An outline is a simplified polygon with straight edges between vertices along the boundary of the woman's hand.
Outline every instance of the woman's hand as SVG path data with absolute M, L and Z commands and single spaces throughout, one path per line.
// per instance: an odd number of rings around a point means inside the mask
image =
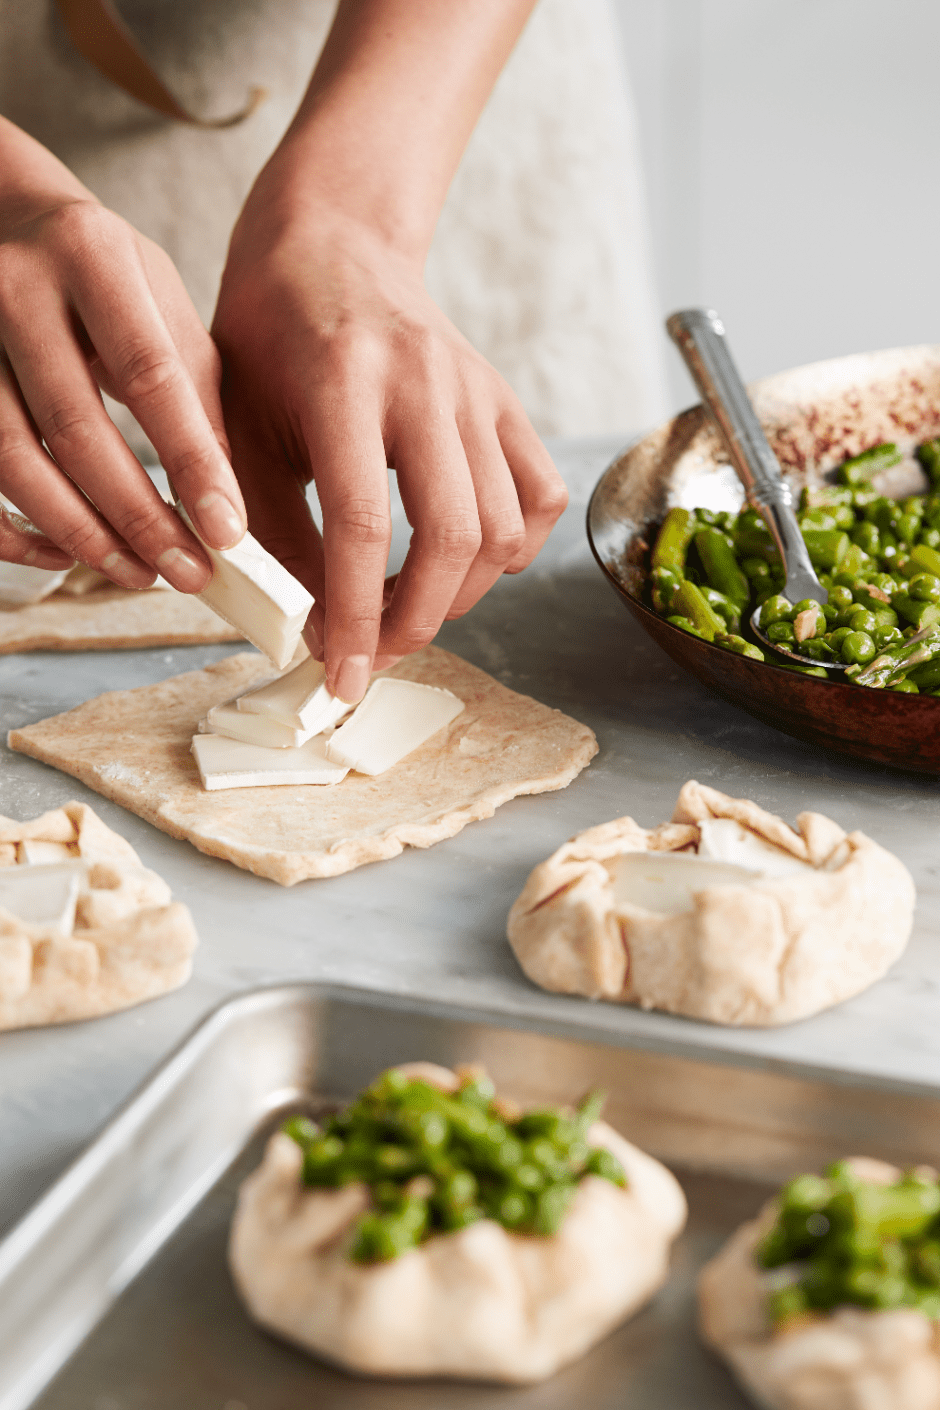
M 446 0 L 343 0 L 307 95 L 288 133 L 255 185 L 234 232 L 213 329 L 224 360 L 223 402 L 236 470 L 246 496 L 252 530 L 315 594 L 311 625 L 322 643 L 329 687 L 344 700 L 360 699 L 372 670 L 429 642 L 444 619 L 465 613 L 503 572 L 519 571 L 534 557 L 567 501 L 564 486 L 512 391 L 435 307 L 423 288 L 422 267 L 446 191 L 472 128 L 534 0 L 478 0 L 471 6 Z M 383 585 L 390 535 L 387 469 L 394 467 L 413 534 L 409 554 L 389 596 Z M 313 478 L 324 514 L 322 546 L 307 508 L 302 487 Z
M 246 521 L 240 493 L 229 463 L 218 394 L 219 358 L 168 256 L 101 205 L 39 144 L 0 118 L 0 489 L 45 536 L 45 541 L 6 515 L 0 521 L 0 557 L 57 569 L 76 559 L 99 570 L 124 587 L 141 588 L 151 584 L 157 571 L 182 592 L 200 591 L 212 571 L 204 550 L 161 497 L 107 415 L 98 387 L 128 406 L 146 432 L 199 531 L 213 547 L 228 547 L 242 536 Z
M 316 596 L 310 624 L 325 652 L 328 684 L 343 699 L 355 701 L 364 693 L 371 671 L 431 641 L 443 620 L 462 616 L 504 572 L 518 572 L 533 559 L 568 500 L 563 483 L 512 391 L 439 311 L 424 290 L 419 265 L 393 249 L 369 229 L 328 215 L 273 230 L 267 203 L 250 201 L 235 233 L 213 329 L 224 363 L 223 404 L 229 437 L 253 532 Z M 406 515 L 413 529 L 411 546 L 383 613 L 383 587 L 391 533 L 387 466 L 394 466 Z M 303 486 L 313 478 L 323 513 L 323 544 L 306 506 Z

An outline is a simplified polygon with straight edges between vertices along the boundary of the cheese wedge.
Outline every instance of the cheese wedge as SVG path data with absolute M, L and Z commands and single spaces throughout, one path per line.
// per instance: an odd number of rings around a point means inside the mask
M 308 737 L 336 724 L 354 707 L 330 695 L 325 683 L 325 669 L 322 663 L 309 656 L 298 665 L 275 680 L 250 690 L 238 698 L 237 707 L 240 712 L 268 716 L 305 733 Z
M 31 865 L 47 865 L 68 862 L 74 858 L 75 853 L 67 843 L 38 839 L 27 839 L 17 843 L 17 863 Z
M 213 734 L 197 734 L 192 741 L 192 750 L 205 790 L 212 791 L 225 789 L 294 784 L 328 785 L 340 782 L 349 770 L 325 757 L 325 739 L 318 735 L 296 749 L 266 748 Z
M 302 745 L 311 737 L 310 733 L 292 727 L 271 716 L 247 714 L 239 711 L 234 701 L 210 708 L 205 719 L 199 726 L 200 733 L 215 734 L 249 744 L 275 749 L 296 748 Z
M 42 569 L 20 564 L 0 562 L 0 607 L 15 607 L 36 603 L 47 597 L 63 584 L 72 570 L 68 569 L 59 571 Z
M 240 542 L 231 549 L 217 550 L 203 544 L 213 566 L 213 577 L 199 598 L 268 657 L 279 671 L 288 666 L 298 646 L 302 629 L 314 600 L 306 588 L 254 539 L 247 531 Z M 175 508 L 183 522 L 196 534 L 195 528 L 184 507 L 177 502 Z
M 71 936 L 74 926 L 76 905 L 85 869 L 81 861 L 72 861 L 64 864 L 52 865 L 16 865 L 0 869 L 0 908 L 31 926 L 41 927 L 62 936 Z
M 732 863 L 759 871 L 765 878 L 774 879 L 814 871 L 812 865 L 746 828 L 732 818 L 710 818 L 699 821 L 700 839 L 697 856 Z
M 336 730 L 326 743 L 327 758 L 369 776 L 383 773 L 423 744 L 464 710 L 463 702 L 447 690 L 393 677 L 380 677 L 372 682 L 364 698 L 350 719 Z
M 629 904 L 656 913 L 666 915 L 689 912 L 694 909 L 694 894 L 710 887 L 726 885 L 748 885 L 760 880 L 760 872 L 730 863 L 705 860 L 693 854 L 660 852 L 637 852 L 620 855 L 609 864 L 614 880 L 613 892 L 615 905 Z

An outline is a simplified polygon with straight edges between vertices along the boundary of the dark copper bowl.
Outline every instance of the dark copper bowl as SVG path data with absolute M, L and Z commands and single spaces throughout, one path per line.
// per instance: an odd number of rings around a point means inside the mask
M 634 616 L 667 653 L 711 689 L 768 724 L 816 745 L 909 771 L 940 775 L 940 698 L 892 693 L 807 677 L 729 653 L 669 625 L 641 601 L 649 533 L 673 505 L 736 509 L 742 501 L 741 487 L 704 409 L 696 405 L 625 452 L 605 472 L 595 489 L 588 510 L 588 538 L 599 565 Z M 774 451 L 794 489 L 824 482 L 844 459 L 882 441 L 896 441 L 904 450 L 940 433 L 940 346 L 923 346 L 830 360 L 783 373 L 751 386 L 751 396 Z

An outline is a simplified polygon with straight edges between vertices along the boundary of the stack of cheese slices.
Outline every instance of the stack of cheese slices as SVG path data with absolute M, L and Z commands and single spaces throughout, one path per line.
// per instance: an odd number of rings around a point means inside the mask
M 308 655 L 299 637 L 314 599 L 301 584 L 248 533 L 233 549 L 207 550 L 213 565 L 213 577 L 200 598 L 267 656 L 280 674 L 230 701 L 210 709 L 191 745 L 204 787 L 208 790 L 287 784 L 335 785 L 351 770 L 370 775 L 384 773 L 450 723 L 465 707 L 450 691 L 403 679 L 382 676 L 373 681 L 361 703 L 354 707 L 329 694 L 323 665 Z M 185 510 L 177 503 L 177 513 L 196 532 Z

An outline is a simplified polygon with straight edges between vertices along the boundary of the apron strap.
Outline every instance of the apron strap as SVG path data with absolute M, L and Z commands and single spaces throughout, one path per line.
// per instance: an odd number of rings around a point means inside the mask
M 209 119 L 196 116 L 182 106 L 151 67 L 135 38 L 109 0 L 56 0 L 66 30 L 74 46 L 98 71 L 131 96 L 166 117 L 202 128 L 219 129 L 235 126 L 250 116 L 268 95 L 263 87 L 252 87 L 242 109 L 226 117 Z

